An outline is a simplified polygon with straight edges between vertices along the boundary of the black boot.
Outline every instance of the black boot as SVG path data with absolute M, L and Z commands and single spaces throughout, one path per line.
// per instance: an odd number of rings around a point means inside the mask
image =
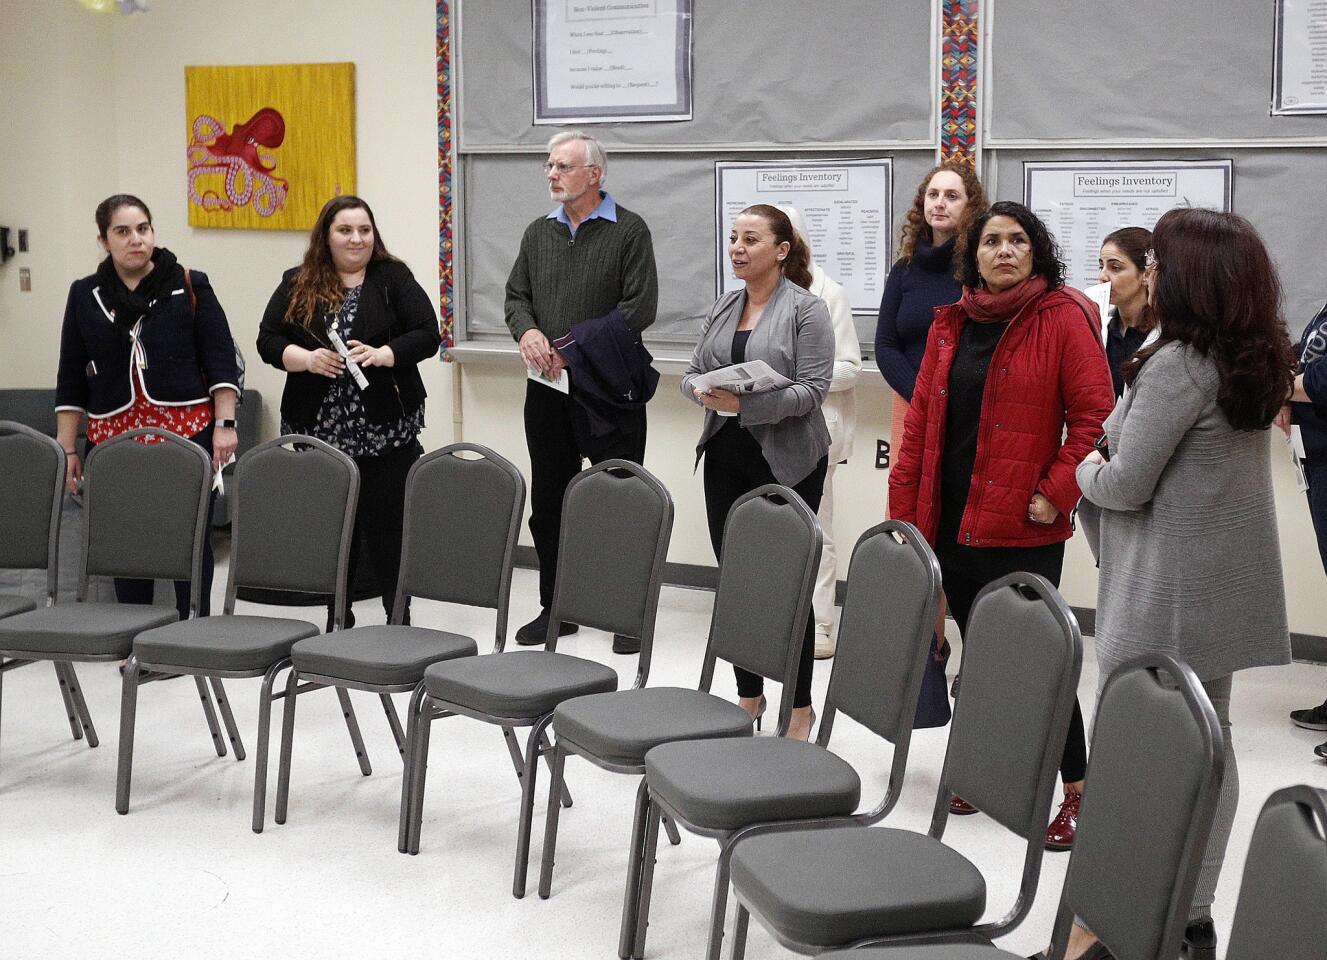
M 1181 954 L 1182 960 L 1216 960 L 1216 945 L 1217 939 L 1212 918 L 1190 921 L 1186 927 Z

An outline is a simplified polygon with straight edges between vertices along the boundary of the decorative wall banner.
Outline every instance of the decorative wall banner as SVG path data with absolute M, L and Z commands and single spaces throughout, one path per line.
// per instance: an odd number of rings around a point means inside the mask
M 437 0 L 436 15 L 436 62 L 437 86 L 439 235 L 439 303 L 440 329 L 444 359 L 451 359 L 445 351 L 454 345 L 453 260 L 454 244 L 452 211 L 453 183 L 453 142 L 451 45 L 451 14 L 449 0 Z
M 534 124 L 560 124 L 598 122 L 691 120 L 692 110 L 692 0 L 533 0 L 533 28 Z
M 892 214 L 892 160 L 888 158 L 835 160 L 785 160 L 742 162 L 715 162 L 716 229 L 716 275 L 719 294 L 743 286 L 732 273 L 727 253 L 729 235 L 739 211 L 753 204 L 787 204 L 795 207 L 803 214 L 814 259 L 828 275 L 844 286 L 855 314 L 877 315 L 891 259 L 890 253 Z
M 1327 114 L 1327 0 L 1276 0 L 1273 95 L 1271 115 Z
M 1024 201 L 1046 224 L 1058 241 L 1067 269 L 1066 282 L 1081 289 L 1097 281 L 1100 246 L 1105 236 L 1124 226 L 1139 226 L 1150 230 L 1164 212 L 1179 206 L 1202 207 L 1231 211 L 1233 187 L 1233 162 L 1229 160 L 1205 161 L 1041 162 L 1024 162 Z
M 353 63 L 185 67 L 189 224 L 202 227 L 289 230 L 309 230 L 328 198 L 356 190 Z
M 978 0 L 943 0 L 942 15 L 940 142 L 940 161 L 956 159 L 975 166 L 977 159 L 977 102 L 979 33 L 978 28 Z

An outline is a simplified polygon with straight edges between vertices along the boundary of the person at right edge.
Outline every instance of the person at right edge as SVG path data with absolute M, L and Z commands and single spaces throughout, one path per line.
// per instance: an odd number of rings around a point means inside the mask
M 1292 391 L 1294 355 L 1281 314 L 1281 287 L 1269 253 L 1252 224 L 1238 215 L 1196 208 L 1177 208 L 1165 213 L 1155 225 L 1146 277 L 1161 336 L 1125 363 L 1124 378 L 1130 387 L 1105 423 L 1105 453 L 1094 449 L 1075 471 L 1084 497 L 1101 507 L 1100 562 L 1095 643 L 1101 685 L 1117 666 L 1145 653 L 1167 653 L 1189 664 L 1202 682 L 1220 724 L 1226 759 L 1217 808 L 1193 895 L 1182 955 L 1190 960 L 1216 960 L 1216 937 L 1211 908 L 1238 801 L 1236 754 L 1231 745 L 1232 676 L 1242 669 L 1290 662 L 1289 635 L 1267 431 Z M 1068 956 L 1110 956 L 1089 932 L 1075 926 Z
M 589 321 L 626 325 L 633 341 L 654 321 L 659 291 L 651 235 L 642 217 L 621 206 L 603 189 L 608 159 L 601 143 L 583 132 L 569 131 L 552 136 L 543 168 L 550 195 L 559 205 L 527 226 L 506 285 L 505 319 L 529 372 L 554 381 L 566 370 L 567 360 L 552 342 L 571 333 L 573 326 Z M 577 427 L 577 381 L 572 376 L 568 394 L 532 377 L 527 383 L 523 418 L 531 467 L 531 513 L 529 524 L 538 558 L 540 613 L 516 632 L 517 644 L 534 645 L 545 643 L 556 570 L 563 494 L 585 459 L 593 463 L 616 458 L 642 463 L 647 439 L 644 403 L 620 412 L 615 429 L 598 435 Z M 614 653 L 631 654 L 640 650 L 640 639 L 618 635 L 613 638 Z M 577 632 L 579 625 L 563 622 L 558 627 L 559 637 Z
M 1308 485 L 1307 494 L 1309 509 L 1321 559 L 1327 570 L 1327 365 L 1320 362 L 1327 353 L 1327 304 L 1303 329 L 1299 346 L 1299 373 L 1295 379 L 1289 409 L 1277 422 L 1287 431 L 1291 422 L 1300 428 L 1305 457 L 1304 470 Z M 1327 731 L 1327 699 L 1319 706 L 1291 711 L 1290 718 L 1295 725 L 1309 730 Z M 1314 754 L 1327 760 L 1327 741 L 1315 747 Z
M 1022 204 L 1001 201 L 972 221 L 961 265 L 964 292 L 958 303 L 936 310 L 888 489 L 890 517 L 914 523 L 936 550 L 949 608 L 963 636 L 976 595 L 989 583 L 1013 572 L 1037 573 L 1058 587 L 1066 546 L 1073 531 L 1069 516 L 1081 496 L 1073 471 L 1094 445 L 1113 400 L 1111 377 L 1100 337 L 1098 309 L 1086 296 L 1063 283 L 1064 266 L 1046 226 Z M 1076 699 L 1060 766 L 1065 799 L 1046 833 L 1047 849 L 1068 850 L 1075 836 L 1082 783 L 1086 773 L 1087 747 L 1081 710 Z M 954 795 L 949 810 L 959 816 L 978 812 L 973 806 Z

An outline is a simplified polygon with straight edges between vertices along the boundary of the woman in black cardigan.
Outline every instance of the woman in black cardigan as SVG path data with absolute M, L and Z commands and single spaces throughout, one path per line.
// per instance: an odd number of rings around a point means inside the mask
M 381 591 L 384 609 L 390 618 L 399 571 L 406 476 L 423 451 L 417 438 L 424 424 L 425 389 L 416 365 L 437 354 L 441 342 L 432 304 L 405 264 L 389 254 L 377 231 L 371 208 L 360 198 L 343 194 L 327 202 L 315 223 L 302 265 L 287 271 L 265 310 L 256 346 L 265 362 L 288 372 L 281 403 L 281 431 L 307 433 L 340 449 L 356 461 L 361 478 L 357 523 Z M 354 624 L 353 611 L 347 611 L 346 627 Z

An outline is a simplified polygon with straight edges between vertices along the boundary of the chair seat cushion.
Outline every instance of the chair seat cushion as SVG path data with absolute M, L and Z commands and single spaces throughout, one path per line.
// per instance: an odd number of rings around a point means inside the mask
M 112 603 L 72 602 L 33 610 L 0 619 L 0 650 L 24 651 L 57 657 L 62 654 L 75 657 L 127 658 L 136 636 L 145 631 L 175 622 L 179 616 L 173 607 Z
M 886 828 L 841 827 L 757 835 L 737 842 L 731 863 L 731 881 L 742 897 L 768 924 L 788 938 L 813 946 L 840 946 L 875 936 L 965 929 L 975 924 L 985 909 L 985 883 L 979 870 L 961 854 L 925 834 Z
M 0 596 L 0 618 L 11 616 L 15 614 L 25 612 L 36 608 L 36 602 L 20 596 Z
M 689 823 L 705 829 L 732 831 L 757 822 L 849 815 L 855 810 L 861 795 L 860 778 L 850 764 L 816 744 L 782 738 L 758 738 L 678 742 L 656 747 L 645 756 L 646 779 L 651 791 Z
M 477 655 L 477 644 L 473 639 L 458 634 L 412 626 L 384 625 L 355 628 L 302 639 L 292 647 L 291 656 L 294 668 L 302 673 L 316 674 L 365 684 L 388 686 L 418 683 L 428 665 L 438 661 Z
M 818 955 L 814 960 L 1024 960 L 1024 955 L 1007 952 L 989 944 L 938 944 L 897 947 L 879 947 L 856 950 L 838 950 Z
M 618 684 L 617 672 L 603 664 L 555 652 L 529 651 L 458 659 L 432 664 L 423 673 L 428 695 L 492 716 L 516 718 L 535 718 L 551 712 L 562 701 L 583 695 L 615 690 Z
M 752 737 L 752 718 L 736 704 L 713 695 L 692 689 L 663 687 L 626 690 L 581 697 L 561 703 L 554 712 L 552 726 L 559 740 L 567 740 L 597 757 L 629 765 L 641 765 L 648 751 L 657 746 L 680 740 L 706 740 L 714 738 Z
M 217 615 L 180 622 L 143 633 L 132 646 L 142 663 L 186 668 L 196 672 L 219 671 L 265 671 L 273 664 L 289 656 L 296 641 L 319 634 L 319 627 L 309 622 L 287 618 L 240 615 Z

